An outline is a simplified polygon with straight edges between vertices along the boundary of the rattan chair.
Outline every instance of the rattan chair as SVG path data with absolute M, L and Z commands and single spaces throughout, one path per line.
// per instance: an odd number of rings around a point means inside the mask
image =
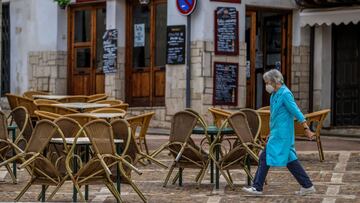
M 63 174 L 57 169 L 56 165 L 51 162 L 46 156 L 42 154 L 44 150 L 48 145 L 51 139 L 56 132 L 60 132 L 58 126 L 52 122 L 47 120 L 39 121 L 34 129 L 33 133 L 25 150 L 23 151 L 17 147 L 18 154 L 15 156 L 0 164 L 0 166 L 4 165 L 17 159 L 21 159 L 22 163 L 18 168 L 26 168 L 29 173 L 31 177 L 29 181 L 25 187 L 21 191 L 15 199 L 17 201 L 21 198 L 31 185 L 46 185 L 44 186 L 53 185 L 57 187 L 55 188 L 60 188 L 68 177 L 68 175 Z M 64 147 L 67 147 L 64 141 Z
M 10 121 L 11 119 L 11 124 L 15 123 L 17 126 L 19 130 L 19 132 L 15 141 L 14 142 L 17 146 L 23 150 L 24 150 L 33 133 L 33 126 L 30 118 L 26 108 L 21 106 L 19 106 L 11 111 L 9 115 Z
M 47 95 L 50 93 L 39 91 L 27 91 L 25 92 L 24 92 L 23 96 L 27 98 L 33 100 L 33 98 L 34 100 L 33 95 Z
M 131 179 L 126 174 L 123 165 L 140 174 L 142 173 L 122 157 L 116 153 L 112 128 L 110 124 L 103 120 L 94 120 L 85 125 L 75 138 L 75 143 L 84 129 L 91 142 L 93 151 L 95 153 L 89 161 L 80 168 L 78 172 L 74 173 L 71 166 L 72 162 L 70 160 L 75 149 L 76 145 L 73 145 L 66 160 L 66 168 L 75 187 L 79 193 L 81 201 L 85 201 L 84 197 L 80 189 L 84 185 L 92 185 L 105 184 L 110 191 L 119 202 L 122 202 L 121 198 L 119 193 L 113 184 L 116 181 L 117 175 L 113 174 L 111 169 L 115 167 L 119 167 L 119 171 L 121 175 L 122 180 L 131 183 Z M 140 193 L 143 202 L 146 202 L 146 198 Z M 136 188 L 137 188 L 134 183 L 132 186 Z
M 10 153 L 11 155 L 14 148 L 14 145 L 10 139 L 9 138 L 8 131 L 7 126 L 8 128 L 7 119 L 7 118 L 4 112 L 0 111 L 0 162 L 5 162 Z M 10 175 L 13 182 L 13 183 L 17 183 L 16 177 L 12 171 L 10 166 L 9 163 L 4 164 L 4 165 Z
M 55 100 L 40 99 L 36 99 L 38 100 L 34 100 L 34 103 L 36 106 L 45 104 L 46 105 L 53 104 L 57 104 L 61 103 Z
M 70 118 L 71 118 L 75 120 L 82 126 L 83 126 L 90 122 L 91 121 L 97 120 L 98 118 L 94 116 L 89 115 L 77 114 L 68 114 L 64 116 Z
M 33 122 L 35 123 L 36 119 L 37 121 L 37 117 L 34 113 L 35 110 L 37 110 L 37 108 L 35 104 L 34 105 L 33 100 L 20 96 L 15 95 L 11 94 L 6 94 L 7 98 L 9 102 L 10 108 L 12 110 L 19 106 L 22 106 L 26 108 L 29 115 Z
M 124 102 L 120 100 L 101 100 L 103 101 L 98 101 L 95 103 L 102 104 L 110 104 L 112 106 L 117 105 L 125 103 Z
M 136 139 L 141 151 L 144 151 L 145 148 L 145 152 L 148 156 L 150 154 L 149 151 L 146 139 L 146 136 L 147 132 L 151 119 L 155 114 L 155 112 L 148 112 L 150 113 L 145 113 L 140 115 L 128 118 L 126 118 L 130 125 L 132 130 L 132 132 Z
M 124 151 L 128 153 L 133 155 L 131 157 L 133 162 L 131 162 L 135 165 L 142 160 L 146 159 L 152 161 L 161 167 L 166 168 L 167 168 L 167 166 L 154 158 L 145 153 L 141 150 L 136 142 L 136 140 L 134 130 L 130 123 L 124 120 L 117 119 L 112 122 L 111 121 L 112 128 L 113 126 L 114 138 L 117 139 L 123 139 L 125 143 L 129 143 Z M 130 128 L 130 135 L 124 131 L 125 126 L 131 127 Z
M 105 94 L 96 94 L 88 96 L 88 102 L 91 103 L 100 101 L 105 100 L 109 97 Z
M 86 102 L 88 101 L 88 97 L 83 95 L 76 95 L 72 96 L 68 96 L 64 98 L 58 100 L 58 102 L 63 103 L 67 103 L 82 102 Z
M 57 106 L 49 104 L 39 104 L 41 105 L 37 105 L 38 110 L 45 111 L 62 115 L 72 114 L 76 113 L 80 113 L 79 112 L 73 109 Z
M 6 93 L 5 96 L 6 96 L 11 110 L 12 110 L 19 106 L 18 98 L 20 97 L 20 96 L 8 93 Z
M 209 164 L 209 158 L 207 153 L 192 140 L 191 136 L 193 128 L 195 127 L 198 121 L 198 117 L 194 114 L 188 111 L 182 111 L 176 113 L 173 117 L 171 124 L 171 130 L 169 139 L 169 143 L 167 147 L 174 159 L 165 180 L 163 185 L 165 188 L 174 169 L 175 168 L 179 168 L 179 173 L 181 174 L 184 168 L 196 168 L 200 169 L 200 171 L 196 178 L 197 186 L 199 187 Z
M 213 107 L 211 107 L 207 110 L 209 110 L 213 117 L 213 122 L 215 126 L 219 128 L 222 124 L 232 113 L 228 111 L 221 109 Z
M 129 104 L 125 103 L 121 103 L 123 104 L 112 105 L 111 108 L 116 108 L 121 109 L 125 111 L 127 111 L 127 110 L 129 106 Z
M 250 163 L 251 159 L 257 163 L 259 159 L 257 155 L 259 149 L 263 149 L 263 147 L 255 142 L 254 138 L 248 123 L 246 114 L 240 111 L 233 114 L 228 117 L 225 121 L 220 128 L 219 132 L 215 140 L 211 146 L 209 152 L 211 158 L 218 167 L 220 172 L 224 177 L 227 182 L 232 189 L 234 189 L 233 182 L 229 170 L 234 169 L 240 168 L 244 169 L 249 178 L 253 179 L 253 178 L 248 167 Z M 237 139 L 234 143 L 234 145 L 228 152 L 223 146 L 221 142 L 221 129 L 227 126 L 228 124 L 233 128 Z M 216 159 L 216 150 L 217 146 L 221 151 L 221 156 L 219 160 Z
M 36 109 L 35 113 L 38 117 L 38 120 L 41 120 L 46 119 L 52 121 L 56 120 L 58 118 L 62 117 L 62 115 L 50 112 L 37 110 Z
M 324 161 L 324 154 L 320 137 L 320 132 L 322 128 L 324 120 L 330 111 L 330 109 L 325 109 L 323 110 L 322 110 L 310 113 L 304 115 L 306 119 L 308 126 L 310 126 L 315 129 L 313 129 L 315 133 L 315 136 L 317 144 L 319 155 L 319 157 L 320 161 Z M 295 122 L 295 136 L 305 137 L 303 126 L 296 121 Z
M 126 115 L 126 111 L 122 110 L 123 109 L 119 109 L 106 107 L 105 108 L 101 108 L 97 109 L 91 111 L 91 113 L 120 113 L 124 114 L 124 116 Z
M 268 136 L 270 133 L 270 110 L 257 110 L 258 113 L 261 119 L 261 124 L 260 137 L 259 141 L 260 140 L 264 142 L 266 141 Z
M 270 110 L 270 106 L 265 106 L 258 109 L 259 110 Z
M 254 141 L 260 144 L 265 144 L 263 140 L 261 140 L 260 133 L 262 124 L 261 122 L 261 118 L 258 112 L 252 109 L 245 108 L 240 110 L 242 112 L 246 115 L 249 126 L 250 129 L 254 139 Z

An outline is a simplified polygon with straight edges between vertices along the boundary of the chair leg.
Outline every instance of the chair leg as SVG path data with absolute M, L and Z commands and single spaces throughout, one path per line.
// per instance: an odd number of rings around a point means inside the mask
M 172 184 L 174 185 L 179 178 L 180 176 L 180 172 L 179 170 L 173 179 Z
M 42 201 L 41 200 L 43 196 L 42 197 L 43 193 L 42 192 L 44 191 L 40 192 L 37 198 L 38 201 Z M 49 187 L 49 185 L 46 185 L 44 189 L 45 194 L 46 192 Z
M 320 136 L 317 136 L 316 138 L 318 150 L 319 152 L 319 157 L 321 162 L 324 161 L 324 155 L 321 141 Z
M 197 183 L 197 188 L 199 188 L 204 176 L 206 172 L 210 161 L 208 161 L 205 165 L 201 172 L 201 173 L 197 181 L 198 185 Z
M 78 194 L 79 194 L 80 198 L 80 199 L 82 202 L 86 202 L 86 201 L 84 197 L 84 196 L 81 191 L 81 187 L 79 186 L 77 182 L 73 182 L 73 184 L 76 189 Z
M 233 179 L 232 178 L 229 170 L 226 170 L 227 172 L 228 177 L 231 182 L 233 183 Z
M 150 160 L 154 162 L 156 164 L 166 169 L 169 168 L 167 166 L 159 161 L 148 155 L 144 154 L 141 154 L 145 157 L 146 157 L 149 162 L 150 163 L 151 163 Z
M 30 180 L 21 191 L 15 199 L 15 201 L 19 201 L 20 199 L 30 187 L 34 181 L 35 179 L 34 178 Z
M 54 196 L 58 191 L 64 183 L 66 181 L 67 177 L 66 177 L 62 179 L 59 183 L 54 190 L 47 199 L 47 201 L 53 200 L 52 199 Z
M 123 202 L 121 198 L 120 194 L 116 189 L 113 184 L 107 181 L 105 183 L 106 186 L 116 199 L 119 203 L 122 203 Z
M 223 169 L 219 167 L 219 170 L 221 174 L 222 174 L 232 190 L 235 190 L 233 183 L 230 179 L 226 174 Z
M 163 144 L 157 149 L 150 154 L 149 155 L 153 158 L 154 158 L 159 154 L 165 149 L 166 149 L 169 143 L 170 142 L 167 142 Z
M 166 186 L 170 177 L 172 173 L 174 168 L 175 168 L 175 164 L 173 164 L 170 168 L 168 173 L 164 182 L 163 187 L 167 187 Z
M 10 166 L 8 165 L 10 164 L 6 164 L 5 166 L 7 170 L 11 177 L 13 183 L 16 184 L 17 182 L 17 180 Z
M 142 138 L 146 152 L 147 155 L 149 155 L 149 151 L 147 143 L 145 137 L 143 140 Z
M 254 178 L 250 172 L 247 167 L 244 167 L 244 170 L 249 177 L 250 177 L 250 178 L 252 182 Z M 265 182 L 266 182 L 266 181 L 265 180 Z
M 145 203 L 147 202 L 147 199 L 146 198 L 140 190 L 134 183 L 125 173 L 121 172 L 122 173 L 122 177 L 126 179 L 126 180 L 131 186 L 143 201 Z

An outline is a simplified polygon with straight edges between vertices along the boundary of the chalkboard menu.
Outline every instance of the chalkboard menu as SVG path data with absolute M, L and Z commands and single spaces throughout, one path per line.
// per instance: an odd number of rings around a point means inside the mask
M 114 73 L 116 72 L 117 52 L 117 44 L 118 32 L 116 29 L 112 29 L 106 31 L 103 36 L 103 71 L 105 74 L 108 73 Z
M 239 51 L 239 43 L 238 12 L 236 8 L 230 7 L 218 7 L 215 12 L 215 54 L 220 55 L 238 55 Z
M 185 25 L 180 25 L 178 26 L 168 26 L 167 29 L 167 64 L 173 64 L 171 65 L 180 64 L 185 64 L 185 48 L 186 32 Z
M 237 105 L 237 97 L 238 87 L 237 89 L 238 81 L 238 64 L 236 63 L 231 63 L 215 62 L 214 65 L 214 82 L 213 101 L 213 105 Z

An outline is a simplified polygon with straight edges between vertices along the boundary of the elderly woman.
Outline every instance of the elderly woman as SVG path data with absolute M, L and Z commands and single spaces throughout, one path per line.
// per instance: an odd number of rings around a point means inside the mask
M 297 191 L 296 194 L 303 195 L 314 193 L 315 189 L 309 177 L 306 173 L 298 160 L 294 146 L 294 117 L 301 123 L 304 128 L 305 134 L 311 140 L 314 134 L 309 128 L 305 120 L 304 116 L 299 109 L 290 90 L 285 86 L 282 74 L 278 70 L 274 69 L 267 72 L 262 76 L 266 84 L 266 91 L 271 94 L 270 103 L 270 134 L 265 148 L 259 158 L 259 164 L 252 187 L 247 188 L 243 187 L 243 191 L 253 194 L 260 195 L 262 194 L 264 182 L 270 166 L 277 167 L 282 167 L 286 166 L 301 186 L 300 191 Z

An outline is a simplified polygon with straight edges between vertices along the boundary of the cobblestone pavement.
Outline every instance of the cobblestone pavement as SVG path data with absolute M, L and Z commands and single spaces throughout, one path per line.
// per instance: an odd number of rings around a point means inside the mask
M 271 168 L 268 177 L 268 184 L 264 189 L 264 195 L 260 197 L 245 194 L 241 189 L 246 183 L 246 178 L 245 173 L 241 170 L 232 170 L 231 173 L 235 183 L 235 191 L 231 190 L 226 184 L 226 181 L 220 176 L 220 189 L 216 190 L 213 184 L 210 184 L 210 177 L 208 173 L 199 189 L 196 189 L 196 184 L 194 180 L 198 170 L 192 169 L 185 169 L 183 174 L 184 180 L 183 186 L 172 185 L 170 181 L 166 188 L 161 187 L 168 170 L 159 167 L 154 164 L 139 168 L 143 171 L 143 175 L 132 174 L 135 182 L 144 193 L 149 202 L 159 203 L 164 202 L 184 202 L 188 203 L 192 202 L 211 203 L 236 202 L 311 202 L 338 203 L 349 202 L 353 203 L 360 202 L 360 151 L 349 151 L 344 146 L 344 150 L 334 151 L 325 151 L 325 162 L 319 162 L 317 151 L 312 150 L 308 151 L 298 151 L 299 159 L 311 178 L 317 190 L 316 194 L 302 197 L 294 195 L 294 191 L 298 190 L 299 186 L 286 168 Z M 12 201 L 29 179 L 27 172 L 23 170 L 19 171 L 18 180 L 19 184 L 11 184 L 11 179 L 4 168 L 0 168 L 0 201 Z M 90 195 L 89 199 L 94 202 L 114 202 L 115 200 L 105 186 L 90 186 Z M 54 201 L 62 202 L 67 201 L 72 201 L 72 184 L 68 181 L 59 191 L 55 196 Z M 141 200 L 133 190 L 127 185 L 122 185 L 121 190 L 122 197 L 125 202 L 141 202 Z M 41 189 L 41 186 L 32 186 L 28 192 L 24 195 L 21 201 L 36 201 L 36 198 Z M 168 165 L 171 165 L 171 158 L 165 150 L 157 158 Z M 166 137 L 159 138 L 155 136 L 151 136 L 148 142 L 157 143 L 165 142 Z M 257 168 L 252 168 L 253 173 Z M 51 192 L 54 187 L 50 187 Z

